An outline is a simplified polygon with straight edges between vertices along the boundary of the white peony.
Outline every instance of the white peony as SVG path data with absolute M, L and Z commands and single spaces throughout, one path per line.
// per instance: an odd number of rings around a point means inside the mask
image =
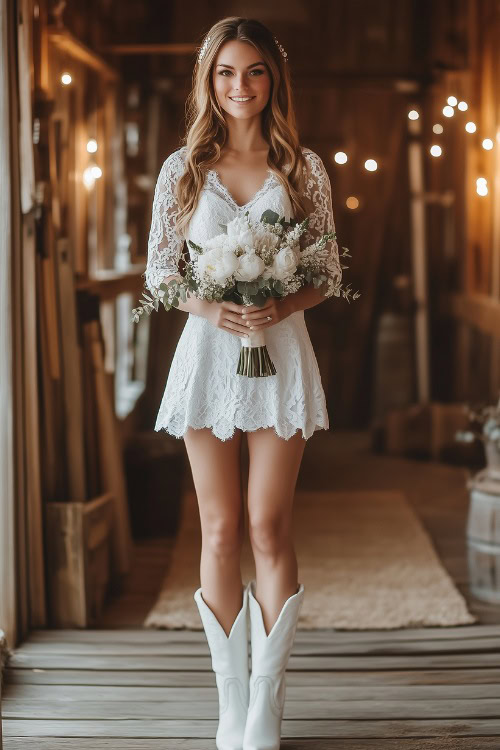
M 281 249 L 274 258 L 272 269 L 274 278 L 281 280 L 285 280 L 294 274 L 297 268 L 298 260 L 298 253 L 288 246 L 287 246 Z
M 219 248 L 215 248 L 204 253 L 198 257 L 198 270 L 201 277 L 205 275 L 217 283 L 223 285 L 227 280 L 235 271 L 238 267 L 238 259 L 232 251 Z
M 245 245 L 253 246 L 253 238 L 252 231 L 246 218 L 237 216 L 232 221 L 227 224 L 227 233 L 228 237 L 237 239 L 239 245 L 243 247 Z
M 252 281 L 259 277 L 259 275 L 265 270 L 265 265 L 262 259 L 254 252 L 248 252 L 238 258 L 239 264 L 238 268 L 235 274 L 235 279 L 242 281 Z

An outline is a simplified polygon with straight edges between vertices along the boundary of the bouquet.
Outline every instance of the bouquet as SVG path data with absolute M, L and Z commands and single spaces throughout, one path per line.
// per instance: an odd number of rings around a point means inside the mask
M 269 296 L 281 298 L 297 291 L 306 284 L 312 283 L 316 288 L 326 281 L 333 285 L 333 294 L 340 296 L 342 285 L 339 279 L 332 279 L 332 262 L 329 252 L 325 250 L 326 243 L 337 238 L 334 231 L 323 235 L 313 243 L 301 250 L 299 240 L 309 224 L 309 216 L 300 223 L 293 219 L 287 222 L 274 211 L 266 210 L 258 222 L 251 221 L 248 210 L 244 216 L 235 218 L 226 225 L 220 225 L 225 231 L 205 242 L 203 248 L 188 239 L 188 244 L 195 252 L 195 257 L 186 263 L 185 275 L 180 279 L 174 278 L 159 287 L 158 295 L 151 299 L 145 292 L 142 306 L 132 311 L 132 320 L 137 323 L 142 314 L 157 310 L 161 301 L 166 310 L 177 307 L 179 299 L 185 302 L 189 294 L 210 301 L 230 301 L 247 306 L 254 305 L 262 308 Z M 261 377 L 277 374 L 267 349 L 263 331 L 249 331 L 248 337 L 241 339 L 242 344 L 236 373 L 248 377 Z M 352 291 L 348 288 L 341 292 L 348 302 Z M 360 297 L 356 291 L 351 298 Z M 349 254 L 346 247 L 343 255 Z

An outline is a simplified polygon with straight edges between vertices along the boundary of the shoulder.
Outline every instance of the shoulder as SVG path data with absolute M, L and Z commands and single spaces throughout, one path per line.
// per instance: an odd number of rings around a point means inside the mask
M 311 149 L 307 147 L 300 147 L 305 160 L 307 167 L 307 173 L 309 176 L 312 175 L 318 178 L 323 177 L 324 174 L 326 174 L 326 170 L 323 162 L 320 156 L 315 152 Z
M 184 172 L 185 164 L 185 158 L 187 150 L 187 146 L 183 146 L 171 153 L 164 161 L 160 171 L 160 175 L 164 180 L 173 178 L 177 178 Z

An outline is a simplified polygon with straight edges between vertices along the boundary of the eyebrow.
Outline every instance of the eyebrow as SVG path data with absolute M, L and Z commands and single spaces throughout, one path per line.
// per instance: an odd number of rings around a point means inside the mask
M 264 63 L 262 62 L 256 62 L 246 67 L 251 68 L 252 68 L 258 65 L 264 65 Z M 234 70 L 234 67 L 230 65 L 222 63 L 223 64 L 219 64 L 215 67 L 219 67 L 220 66 L 230 68 Z

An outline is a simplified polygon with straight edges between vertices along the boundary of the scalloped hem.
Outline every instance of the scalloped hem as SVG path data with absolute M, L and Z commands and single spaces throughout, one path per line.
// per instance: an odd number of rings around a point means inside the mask
M 261 429 L 273 428 L 277 436 L 287 441 L 292 437 L 301 429 L 303 439 L 308 440 L 316 432 L 320 430 L 328 430 L 330 429 L 329 425 L 315 425 L 314 430 L 308 435 L 306 435 L 303 428 L 299 426 L 287 437 L 279 433 L 274 424 L 265 425 L 251 430 L 246 430 L 235 424 L 232 434 L 224 437 L 214 431 L 212 424 L 203 424 L 199 425 L 189 424 L 186 426 L 198 430 L 196 429 L 210 428 L 213 435 L 223 442 L 224 442 L 233 438 L 236 429 L 240 429 L 243 432 L 255 432 Z M 175 432 L 167 425 L 156 425 L 154 430 L 158 432 L 163 430 L 172 436 L 178 439 L 183 439 L 186 433 L 187 429 L 182 433 Z

